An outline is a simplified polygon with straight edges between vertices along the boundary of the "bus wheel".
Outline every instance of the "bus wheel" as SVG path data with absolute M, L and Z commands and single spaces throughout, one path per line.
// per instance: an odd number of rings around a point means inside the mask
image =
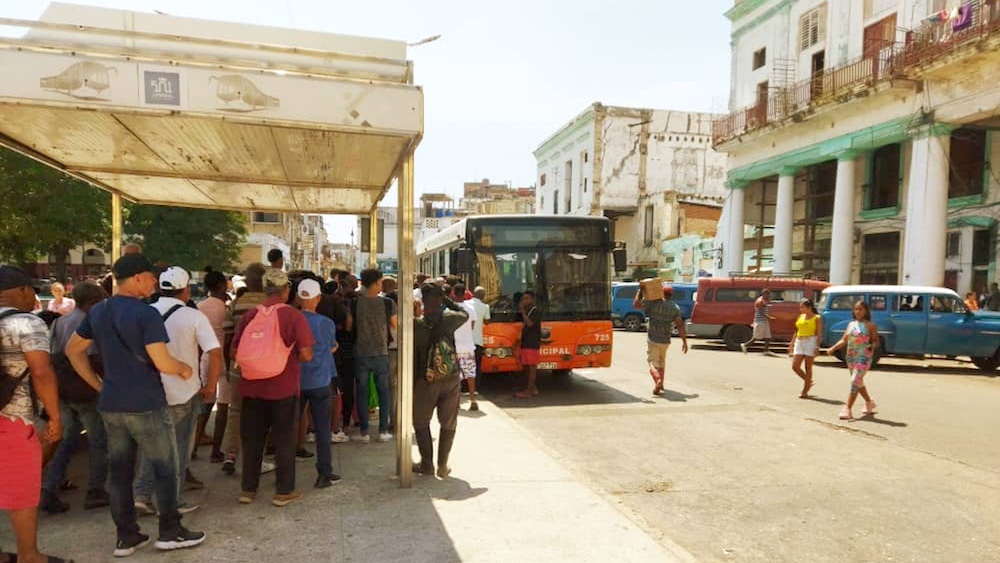
M 624 320 L 624 325 L 627 330 L 633 332 L 637 332 L 641 330 L 643 322 L 642 316 L 635 314 L 631 314 L 626 316 Z
M 723 339 L 728 350 L 733 351 L 739 351 L 741 344 L 749 341 L 753 334 L 749 326 L 742 325 L 730 325 L 723 331 Z

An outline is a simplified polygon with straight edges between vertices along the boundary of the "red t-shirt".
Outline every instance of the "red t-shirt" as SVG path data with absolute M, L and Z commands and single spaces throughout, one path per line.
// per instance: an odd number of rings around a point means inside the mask
M 314 338 L 303 313 L 295 308 L 286 306 L 278 309 L 279 329 L 285 345 L 292 346 L 284 371 L 276 377 L 260 380 L 241 380 L 239 384 L 239 393 L 243 397 L 271 400 L 278 400 L 300 395 L 300 363 L 298 359 L 298 351 L 302 348 L 311 348 L 314 343 Z M 231 348 L 234 357 L 245 328 L 258 312 L 256 307 L 242 315 L 235 332 Z M 268 308 L 282 302 L 276 295 L 269 298 L 262 304 Z

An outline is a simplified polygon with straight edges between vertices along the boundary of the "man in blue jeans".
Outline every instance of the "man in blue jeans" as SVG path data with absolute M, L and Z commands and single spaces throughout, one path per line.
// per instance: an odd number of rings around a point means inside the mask
M 87 348 L 95 341 L 105 370 L 97 405 L 107 431 L 109 456 L 111 513 L 117 529 L 117 541 L 113 554 L 117 557 L 126 557 L 150 542 L 149 536 L 140 532 L 133 497 L 133 484 L 137 454 L 140 449 L 153 467 L 159 519 L 158 549 L 169 550 L 197 546 L 205 540 L 205 534 L 184 529 L 177 509 L 178 455 L 173 423 L 169 413 L 160 374 L 169 374 L 188 381 L 194 373 L 190 366 L 172 356 L 166 346 L 168 338 L 163 320 L 156 310 L 142 301 L 152 295 L 157 282 L 151 262 L 141 254 L 128 254 L 116 260 L 112 269 L 119 288 L 114 296 L 92 308 L 66 346 L 66 354 L 77 373 L 86 380 L 99 379 L 87 360 Z
M 333 353 L 337 350 L 336 327 L 333 321 L 315 311 L 323 293 L 319 282 L 313 279 L 303 279 L 298 286 L 297 295 L 300 304 L 314 338 L 312 359 L 301 364 L 301 380 L 300 407 L 304 410 L 307 404 L 310 409 L 316 436 L 316 460 L 317 478 L 314 485 L 317 488 L 326 488 L 339 482 L 341 478 L 334 473 L 332 465 L 331 444 L 332 400 L 331 383 L 336 375 Z
M 379 442 L 389 442 L 393 437 L 388 430 L 389 406 L 389 355 L 388 344 L 390 328 L 395 331 L 397 326 L 396 304 L 390 299 L 380 296 L 382 275 L 380 270 L 372 268 L 361 272 L 362 291 L 355 302 L 353 314 L 355 331 L 354 360 L 354 372 L 357 389 L 357 406 L 361 434 L 353 438 L 365 444 L 370 441 L 367 409 L 369 397 L 369 374 L 374 374 L 379 406 Z
M 199 415 L 203 404 L 213 399 L 223 363 L 221 346 L 208 318 L 200 310 L 185 305 L 191 296 L 190 276 L 185 268 L 170 265 L 159 276 L 160 299 L 150 306 L 162 317 L 169 339 L 167 346 L 168 352 L 190 367 L 198 376 L 183 380 L 165 373 L 160 375 L 174 429 L 178 453 L 178 510 L 183 514 L 196 510 L 198 505 L 185 502 L 180 495 L 193 447 L 193 440 Z M 135 509 L 141 515 L 156 514 L 151 502 L 154 488 L 154 473 L 152 465 L 145 455 L 140 455 L 138 478 L 135 485 Z M 199 350 L 209 356 L 206 381 L 201 381 Z

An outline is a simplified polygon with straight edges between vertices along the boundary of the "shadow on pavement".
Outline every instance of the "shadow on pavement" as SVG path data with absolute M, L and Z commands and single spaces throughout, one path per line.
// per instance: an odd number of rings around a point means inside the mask
M 821 403 L 829 405 L 838 406 L 846 404 L 841 400 L 828 399 L 812 396 L 810 396 L 803 399 Z
M 474 498 L 486 493 L 489 489 L 485 487 L 481 487 L 473 488 L 468 482 L 458 478 L 450 477 L 433 482 L 434 477 L 425 477 L 421 476 L 416 483 L 422 487 L 429 484 L 428 489 L 432 497 L 439 500 L 454 501 L 462 501 Z
M 531 398 L 516 398 L 513 393 L 523 390 L 526 384 L 526 379 L 524 375 L 504 376 L 484 376 L 477 384 L 477 391 L 502 408 L 529 408 L 553 406 L 567 406 L 601 404 L 626 404 L 643 402 L 640 398 L 621 391 L 596 380 L 575 373 L 568 375 L 558 375 L 540 372 L 537 379 L 539 395 Z
M 891 421 L 889 420 L 878 418 L 876 413 L 876 415 L 871 415 L 863 416 L 856 418 L 856 421 L 861 422 L 871 422 L 896 428 L 908 427 L 908 424 L 904 422 Z
M 675 391 L 665 389 L 660 393 L 659 398 L 672 402 L 687 402 L 688 400 L 700 398 L 700 394 L 686 394 Z

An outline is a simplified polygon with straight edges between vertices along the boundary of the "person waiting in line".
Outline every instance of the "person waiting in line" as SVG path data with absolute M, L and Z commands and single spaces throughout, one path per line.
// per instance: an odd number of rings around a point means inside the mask
M 331 381 L 332 418 L 331 423 L 331 443 L 344 443 L 350 440 L 347 434 L 343 431 L 344 419 L 342 411 L 344 398 L 341 393 L 341 380 L 346 376 L 350 377 L 354 371 L 345 371 L 344 348 L 350 341 L 353 321 L 348 306 L 343 298 L 339 293 L 339 281 L 330 281 L 323 285 L 323 294 L 317 307 L 316 312 L 332 320 L 336 328 L 337 348 L 334 354 L 334 366 L 337 377 Z M 345 273 L 339 270 L 333 270 L 338 278 Z M 354 368 L 349 363 L 346 367 Z
M 771 301 L 771 293 L 770 289 L 765 288 L 759 297 L 755 300 L 754 307 L 753 332 L 751 338 L 746 342 L 740 344 L 741 351 L 746 354 L 750 345 L 759 340 L 764 341 L 764 349 L 763 354 L 767 356 L 773 355 L 770 349 L 770 345 L 772 337 L 770 322 L 776 318 L 769 314 L 769 309 Z
M 46 307 L 48 311 L 56 313 L 60 315 L 67 315 L 75 309 L 76 303 L 74 299 L 65 296 L 66 292 L 66 288 L 60 282 L 54 282 L 50 287 L 53 298 Z
M 398 382 L 398 325 L 389 327 L 388 343 L 389 361 L 389 405 L 390 415 L 388 428 L 390 433 L 394 432 L 398 417 L 396 401 Z M 395 305 L 398 312 L 398 286 L 397 279 L 392 276 L 385 276 L 382 281 L 382 290 L 380 294 L 383 298 L 390 299 Z
M 282 250 L 277 248 L 273 248 L 267 252 L 267 259 L 269 263 L 271 268 L 279 270 L 284 270 L 284 258 Z
M 52 327 L 51 346 L 51 358 L 58 382 L 61 416 L 64 428 L 62 437 L 49 464 L 45 468 L 42 486 L 42 510 L 51 513 L 65 512 L 70 506 L 58 497 L 58 492 L 65 476 L 66 470 L 79 443 L 81 430 L 86 430 L 87 435 L 89 467 L 88 484 L 84 505 L 85 510 L 109 506 L 109 496 L 105 488 L 108 472 L 108 455 L 107 438 L 103 422 L 97 409 L 98 394 L 101 384 L 99 380 L 89 381 L 82 378 L 72 367 L 64 352 L 66 345 L 93 306 L 105 299 L 106 295 L 99 286 L 91 282 L 80 282 L 74 287 L 73 294 L 77 306 L 74 311 L 56 320 Z M 102 370 L 96 348 L 92 346 L 87 352 L 89 362 L 99 375 Z
M 482 375 L 482 360 L 484 349 L 484 324 L 491 319 L 491 306 L 484 302 L 486 293 L 485 288 L 481 286 L 477 286 L 473 291 L 473 298 L 471 302 L 476 311 L 477 322 L 473 328 L 473 334 L 476 351 L 475 352 L 477 371 L 477 375 Z
M 447 298 L 442 288 L 433 284 L 426 284 L 421 287 L 423 316 L 414 320 L 413 347 L 414 370 L 413 395 L 413 426 L 421 461 L 413 465 L 413 472 L 432 476 L 435 471 L 433 445 L 433 439 L 430 428 L 431 419 L 436 409 L 440 430 L 437 463 L 437 476 L 444 478 L 452 472 L 448 462 L 456 434 L 460 397 L 460 378 L 454 339 L 454 332 L 468 320 L 468 313 Z
M 232 398 L 232 387 L 228 367 L 230 365 L 229 350 L 234 328 L 232 312 L 227 305 L 228 293 L 227 295 L 228 279 L 223 273 L 207 268 L 204 282 L 208 297 L 198 303 L 198 309 L 205 315 L 222 347 L 223 363 L 222 373 L 218 378 L 216 393 L 216 414 L 214 430 L 209 442 L 212 447 L 210 463 L 220 463 L 226 458 L 221 448 L 227 425 L 229 408 Z M 209 354 L 203 354 L 200 367 L 203 381 L 208 381 L 210 358 Z M 202 418 L 199 422 L 200 434 L 204 434 L 210 412 L 210 408 L 208 413 L 203 410 Z M 201 440 L 196 440 L 196 444 L 201 444 Z
M 638 290 L 633 300 L 633 307 L 643 310 L 648 319 L 647 340 L 647 361 L 654 384 L 653 395 L 659 395 L 663 390 L 664 384 L 666 355 L 671 343 L 672 328 L 676 328 L 682 340 L 682 352 L 686 354 L 688 350 L 688 346 L 685 325 L 679 307 L 672 299 L 672 290 L 671 286 L 664 286 L 663 291 L 663 297 L 658 299 L 645 299 L 642 288 Z
M 161 373 L 187 382 L 195 373 L 191 366 L 173 356 L 167 348 L 168 335 L 163 319 L 157 311 L 142 301 L 151 295 L 157 283 L 151 262 L 141 254 L 127 254 L 117 260 L 112 268 L 118 284 L 117 294 L 93 307 L 67 344 L 66 353 L 76 371 L 88 381 L 98 379 L 87 358 L 87 349 L 95 341 L 103 363 L 103 377 L 98 405 L 108 435 L 111 509 L 117 532 L 117 541 L 113 554 L 118 557 L 128 556 L 149 543 L 150 537 L 141 533 L 134 504 L 133 487 L 136 457 L 140 451 L 152 466 L 155 477 L 153 485 L 159 510 L 159 536 L 155 547 L 168 550 L 197 546 L 205 540 L 205 533 L 190 531 L 183 527 L 178 509 L 178 454 Z
M 796 331 L 788 347 L 788 353 L 793 359 L 792 368 L 795 374 L 803 380 L 803 386 L 799 398 L 808 398 L 809 391 L 814 384 L 813 379 L 813 368 L 815 357 L 818 352 L 818 338 L 823 332 L 823 323 L 813 302 L 808 299 L 801 299 L 800 304 L 800 314 L 795 323 Z
M 537 367 L 540 361 L 541 335 L 541 313 L 535 305 L 535 295 L 533 291 L 527 290 L 521 294 L 518 303 L 518 316 L 522 323 L 520 343 L 520 360 L 527 377 L 527 385 L 525 389 L 514 394 L 516 398 L 529 398 L 540 394 L 536 385 L 537 373 Z
M 356 406 L 359 419 L 359 433 L 354 439 L 363 443 L 369 442 L 369 418 L 365 410 L 368 404 L 369 392 L 369 374 L 373 374 L 378 395 L 379 419 L 378 442 L 387 442 L 393 438 L 388 430 L 389 414 L 389 356 L 388 347 L 389 331 L 396 328 L 398 321 L 394 302 L 387 298 L 380 296 L 382 275 L 380 270 L 373 268 L 364 270 L 361 274 L 362 291 L 355 301 L 352 313 L 355 329 L 354 364 L 354 374 L 357 396 Z
M 466 286 L 458 281 L 452 288 L 452 300 L 468 314 L 469 320 L 457 329 L 454 335 L 457 357 L 461 371 L 461 379 L 466 382 L 470 398 L 469 411 L 478 411 L 479 409 L 476 397 L 476 375 L 477 371 L 474 335 L 475 327 L 479 322 L 475 306 L 465 299 L 466 293 Z

